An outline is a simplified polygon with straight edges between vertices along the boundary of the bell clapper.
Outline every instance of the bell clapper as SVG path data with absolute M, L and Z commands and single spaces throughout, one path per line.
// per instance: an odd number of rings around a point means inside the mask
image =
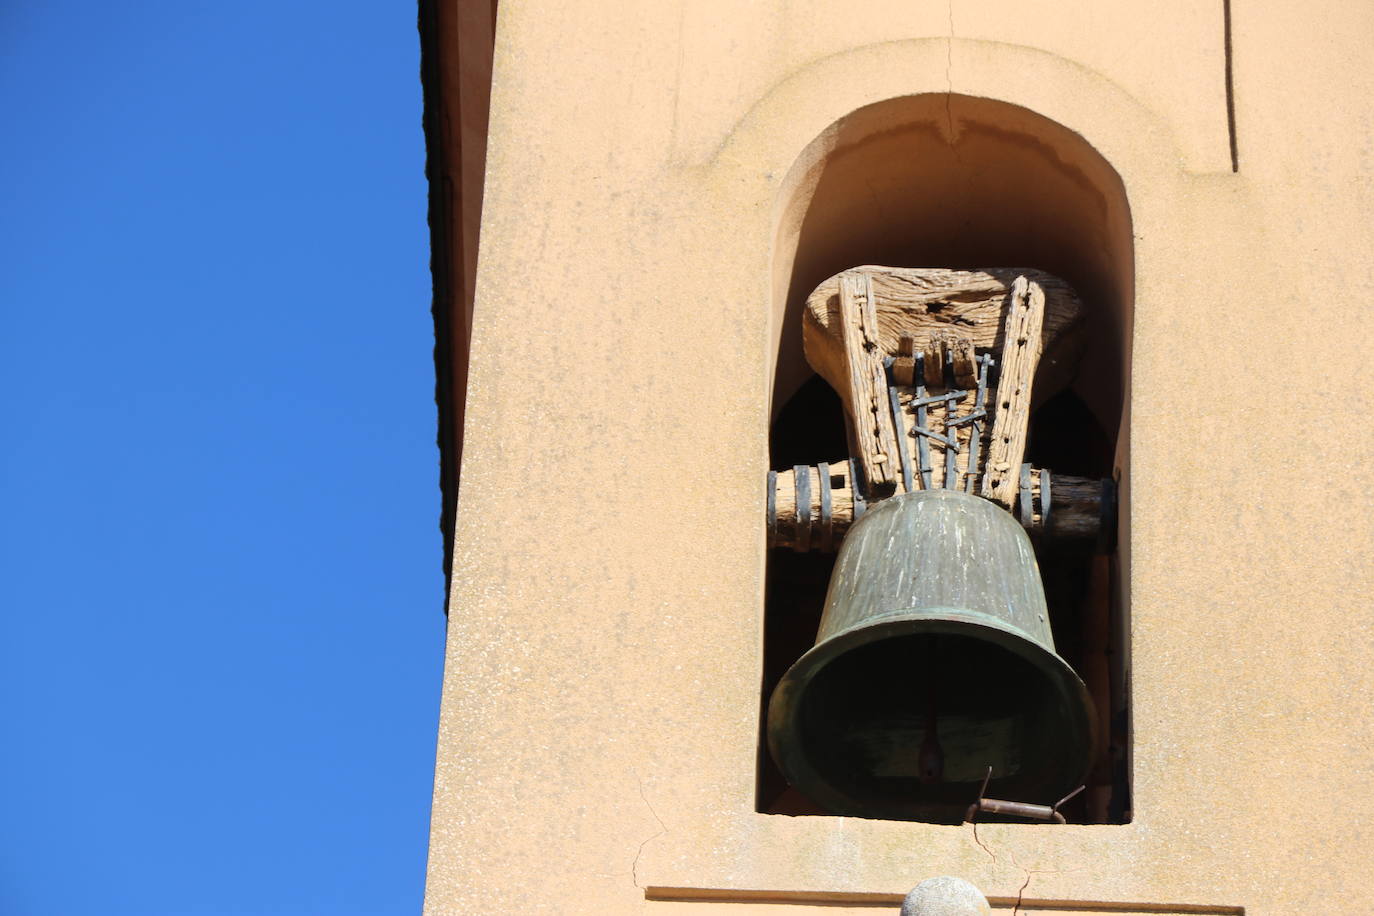
M 926 644 L 926 659 L 925 670 L 927 690 L 927 711 L 923 741 L 920 747 L 918 761 L 920 782 L 925 784 L 942 782 L 944 758 L 943 751 L 939 742 L 936 688 L 936 679 L 932 675 L 935 652 L 934 639 L 927 639 Z

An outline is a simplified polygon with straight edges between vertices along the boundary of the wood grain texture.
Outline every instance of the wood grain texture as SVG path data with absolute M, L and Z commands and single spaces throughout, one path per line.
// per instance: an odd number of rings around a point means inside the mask
M 1045 294 L 1040 284 L 1019 276 L 1013 285 L 1010 304 L 1005 316 L 1000 380 L 997 389 L 990 442 L 981 495 L 1009 509 L 1013 508 L 1019 488 L 1019 473 L 1026 444 L 1034 375 L 1040 359 L 1045 309 Z
M 909 386 L 914 384 L 915 355 L 917 350 L 916 337 L 910 333 L 904 333 L 899 336 L 897 356 L 894 361 L 893 370 L 893 378 L 897 384 Z
M 803 341 L 806 360 L 843 398 L 849 386 L 840 326 L 840 276 L 859 274 L 870 279 L 874 292 L 878 350 L 885 356 L 909 356 L 899 348 L 902 335 L 910 336 L 917 351 L 923 352 L 932 332 L 946 329 L 969 339 L 976 350 L 995 352 L 1003 347 L 1002 315 L 1013 283 L 1021 275 L 1041 286 L 1045 296 L 1045 313 L 1041 343 L 1043 354 L 1034 383 L 1038 398 L 1044 398 L 1068 386 L 1082 348 L 1083 306 L 1076 293 L 1064 280 L 1042 271 L 1018 268 L 985 268 L 965 270 L 938 268 L 897 268 L 867 265 L 838 274 L 819 284 L 807 299 L 803 314 Z
M 883 365 L 884 354 L 880 347 L 874 290 L 871 278 L 859 272 L 848 272 L 840 276 L 838 321 L 843 349 L 844 383 L 835 389 L 840 391 L 851 420 L 857 456 L 862 463 L 868 498 L 881 498 L 892 494 L 897 486 L 896 442 L 887 397 L 886 372 Z
M 929 388 L 944 388 L 944 374 L 949 331 L 945 329 L 939 329 L 930 333 L 925 343 L 924 350 L 924 383 Z
M 947 347 L 951 356 L 955 384 L 964 389 L 975 389 L 977 385 L 977 368 L 975 348 L 971 337 L 963 334 L 950 334 Z

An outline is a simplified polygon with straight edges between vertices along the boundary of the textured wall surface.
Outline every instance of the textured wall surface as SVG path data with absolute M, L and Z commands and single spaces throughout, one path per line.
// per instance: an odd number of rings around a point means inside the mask
M 1349 3 L 1239 4 L 1232 21 L 1236 171 L 1232 172 L 1222 3 L 925 4 L 811 2 L 600 4 L 570 0 L 503 4 L 498 30 L 427 901 L 429 912 L 895 913 L 903 893 L 931 875 L 961 875 L 1007 911 L 1167 912 L 1282 914 L 1370 912 L 1374 826 L 1352 802 L 1374 792 L 1374 607 L 1371 574 L 1371 372 L 1374 180 L 1373 6 Z M 799 156 L 835 122 L 863 106 L 905 95 L 948 92 L 1012 102 L 1081 134 L 1122 176 L 1135 234 L 1133 357 L 1130 365 L 1128 550 L 1133 676 L 1134 822 L 1120 826 L 943 826 L 753 812 L 763 574 L 763 485 L 777 326 L 773 310 L 780 197 Z

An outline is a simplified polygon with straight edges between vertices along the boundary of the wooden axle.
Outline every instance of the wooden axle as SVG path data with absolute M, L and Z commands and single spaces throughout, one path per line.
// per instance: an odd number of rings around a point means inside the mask
M 857 516 L 861 517 L 867 502 L 853 485 L 855 466 L 851 460 L 768 473 L 768 529 L 769 547 L 787 547 L 799 552 L 836 550 Z M 1113 481 L 1061 475 L 1024 465 L 1012 513 L 1033 536 L 1068 539 L 1109 541 L 1114 524 L 1115 502 Z M 1048 513 L 1045 505 L 1046 479 L 1049 484 Z

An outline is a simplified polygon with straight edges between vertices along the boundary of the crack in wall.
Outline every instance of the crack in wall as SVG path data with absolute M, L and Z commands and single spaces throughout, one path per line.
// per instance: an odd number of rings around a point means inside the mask
M 1013 904 L 1011 916 L 1020 916 L 1026 893 L 1034 877 L 1041 874 L 1064 874 L 1064 869 L 1044 869 L 1028 868 L 1017 861 L 1014 850 L 1008 850 L 1008 856 L 1013 867 L 1022 872 L 1024 879 L 1019 888 Z M 990 858 L 994 866 L 1000 865 L 999 858 L 988 843 L 984 842 L 978 834 L 978 824 L 975 820 L 970 825 L 972 829 L 972 837 L 974 841 Z
M 1016 900 L 1013 906 L 1012 916 L 1019 916 L 1026 892 L 1035 875 L 1045 875 L 1064 874 L 1064 869 L 1034 869 L 1023 866 L 1017 861 L 1013 850 L 1009 855 L 1012 865 L 1024 873 L 1025 878 L 1018 892 Z M 1069 869 L 1074 872 L 1080 869 Z
M 643 890 L 644 886 L 640 884 L 637 871 L 639 862 L 645 847 L 651 842 L 667 833 L 666 825 L 658 815 L 653 807 L 648 801 L 644 791 L 642 778 L 636 774 L 638 792 L 644 804 L 659 825 L 660 830 L 644 840 L 639 844 L 631 866 L 631 873 L 632 881 L 635 887 Z
M 1023 902 L 1025 892 L 1032 880 L 1032 872 L 1027 871 L 1024 881 L 1018 891 L 1017 897 L 1012 910 L 1012 916 L 1018 916 Z
M 997 857 L 990 847 L 981 840 L 978 835 L 978 824 L 976 821 L 971 824 L 972 828 L 974 842 L 989 855 L 994 865 L 998 864 Z

